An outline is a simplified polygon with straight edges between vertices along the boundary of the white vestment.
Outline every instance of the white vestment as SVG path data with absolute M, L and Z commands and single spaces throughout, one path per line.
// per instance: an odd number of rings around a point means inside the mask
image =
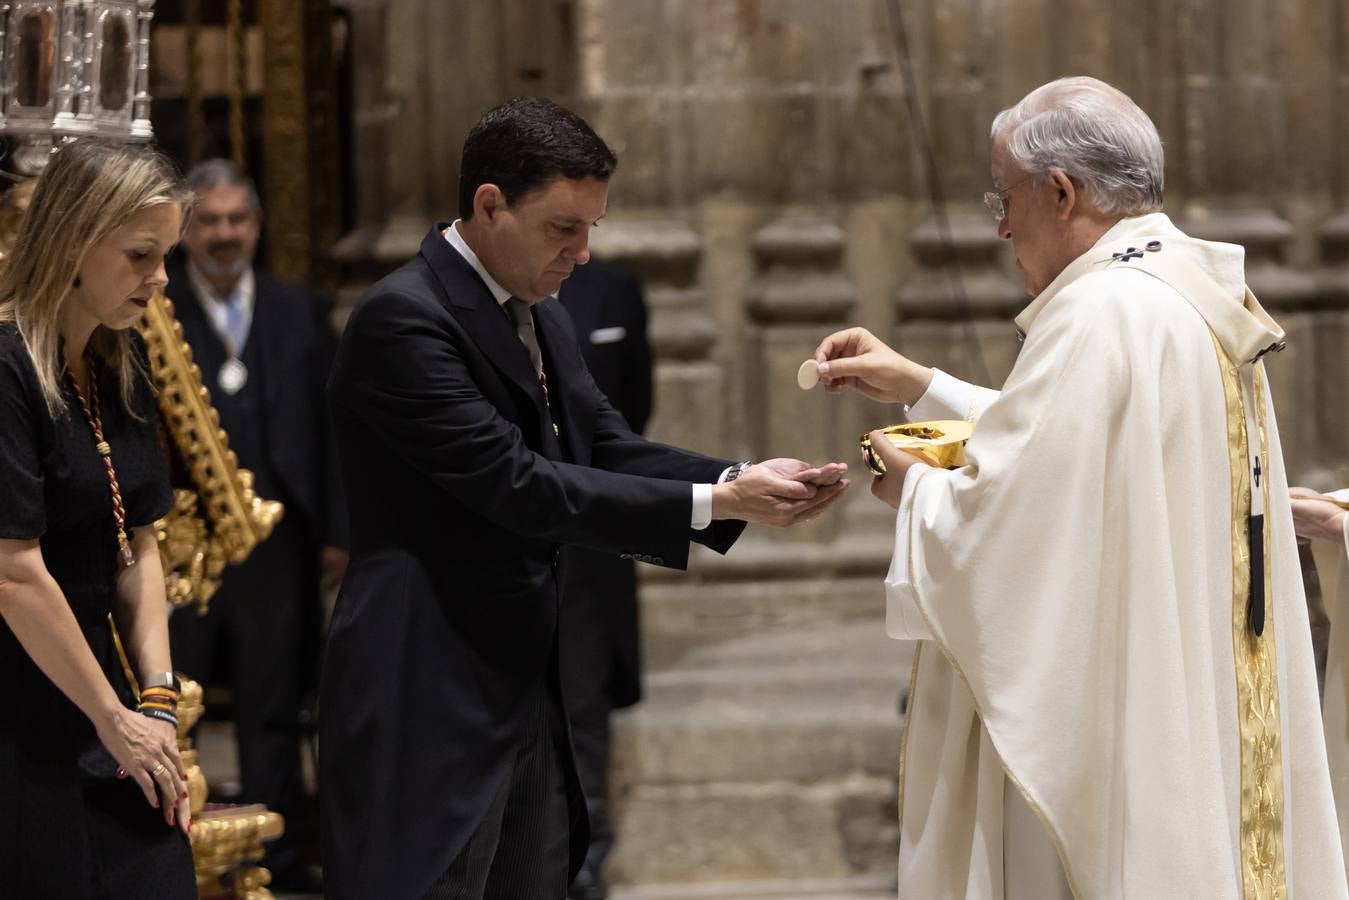
M 978 418 L 962 469 L 911 468 L 897 518 L 896 550 L 887 584 L 888 627 L 894 637 L 919 639 L 901 773 L 900 897 L 1049 897 L 1069 887 L 1078 898 L 1238 898 L 1244 895 L 1243 869 L 1276 857 L 1243 852 L 1252 833 L 1280 845 L 1278 871 L 1290 897 L 1349 897 L 1331 795 L 1307 616 L 1279 443 L 1267 389 L 1256 391 L 1253 358 L 1283 335 L 1245 289 L 1242 248 L 1187 238 L 1162 213 L 1122 220 L 1039 295 L 1017 319 L 1026 342 L 1001 395 L 978 391 L 934 418 Z M 1277 688 L 1278 715 L 1260 718 L 1281 765 L 1259 768 L 1262 786 L 1281 773 L 1280 804 L 1263 804 L 1265 831 L 1243 827 L 1243 767 L 1253 742 L 1242 743 L 1253 705 L 1241 717 L 1237 640 L 1247 640 L 1238 563 L 1254 569 L 1234 547 L 1234 510 L 1243 495 L 1252 515 L 1267 495 L 1269 589 L 1262 652 L 1274 654 L 1267 685 Z M 1246 396 L 1241 444 L 1228 442 L 1229 401 L 1214 341 L 1232 358 Z M 1210 288 L 1183 294 L 1159 274 L 1171 266 Z M 1267 459 L 1244 454 L 1261 445 L 1252 418 L 1263 404 Z M 1233 489 L 1238 469 L 1263 490 Z M 1045 873 L 1046 847 L 1056 849 L 1059 871 Z M 1240 468 L 1228 446 L 1242 448 Z M 919 404 L 910 418 L 930 417 Z
M 1344 530 L 1341 542 L 1313 541 L 1312 548 L 1320 581 L 1323 601 L 1330 624 L 1323 703 L 1324 723 L 1331 776 L 1342 841 L 1349 841 L 1349 530 Z M 1337 499 L 1349 500 L 1349 489 L 1333 493 Z M 1349 858 L 1349 843 L 1344 850 Z

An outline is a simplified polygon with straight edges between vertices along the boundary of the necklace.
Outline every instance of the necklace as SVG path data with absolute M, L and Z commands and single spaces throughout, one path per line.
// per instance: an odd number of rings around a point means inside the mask
M 116 473 L 111 457 L 111 448 L 104 436 L 98 386 L 98 374 L 93 353 L 86 353 L 86 364 L 90 374 L 88 398 L 73 373 L 67 367 L 66 372 L 85 418 L 93 434 L 98 452 L 102 460 L 108 477 L 112 500 L 114 519 L 116 524 L 120 566 L 127 569 L 135 563 L 125 525 L 125 512 Z

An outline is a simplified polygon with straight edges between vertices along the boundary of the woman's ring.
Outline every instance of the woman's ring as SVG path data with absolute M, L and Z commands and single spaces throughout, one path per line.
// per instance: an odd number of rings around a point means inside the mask
M 166 771 L 166 765 L 161 762 L 151 772 L 152 777 L 157 777 Z

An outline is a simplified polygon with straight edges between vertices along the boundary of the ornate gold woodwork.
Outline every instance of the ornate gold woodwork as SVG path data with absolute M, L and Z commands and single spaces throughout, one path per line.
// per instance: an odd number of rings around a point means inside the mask
M 180 606 L 195 598 L 203 613 L 226 563 L 241 563 L 257 543 L 267 537 L 283 513 L 281 503 L 260 499 L 252 489 L 252 473 L 239 467 L 215 409 L 173 312 L 172 302 L 157 292 L 140 327 L 147 344 L 164 430 L 193 483 L 194 491 L 175 490 L 175 508 L 156 525 L 171 601 Z
M 198 614 L 204 614 L 226 565 L 241 563 L 258 543 L 267 538 L 284 511 L 280 503 L 259 498 L 252 488 L 253 473 L 239 467 L 181 329 L 174 316 L 173 303 L 157 291 L 141 324 L 157 394 L 162 428 L 192 486 L 175 488 L 174 509 L 156 524 L 169 601 L 179 607 L 196 601 Z M 201 685 L 183 678 L 179 709 L 179 747 L 187 774 L 193 822 L 191 838 L 199 895 L 213 897 L 231 893 L 240 900 L 270 900 L 270 873 L 256 865 L 264 856 L 263 842 L 279 836 L 284 828 L 281 816 L 260 806 L 206 808 L 207 785 L 189 734 L 203 713 Z
M 267 870 L 256 865 L 264 856 L 263 842 L 280 837 L 284 829 L 282 817 L 260 805 L 206 808 L 207 783 L 198 763 L 198 752 L 187 735 L 204 713 L 201 686 L 194 682 L 184 680 L 179 705 L 180 721 L 178 739 L 181 757 L 188 776 L 189 800 L 193 816 L 191 838 L 199 897 L 215 897 L 232 894 L 240 900 L 271 900 L 272 894 L 265 888 L 272 878 Z

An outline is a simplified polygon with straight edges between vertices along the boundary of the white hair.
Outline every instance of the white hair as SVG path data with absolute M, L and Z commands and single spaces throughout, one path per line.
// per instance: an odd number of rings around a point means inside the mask
M 1150 117 L 1123 92 L 1090 76 L 1063 77 L 1037 88 L 1012 107 L 999 113 L 992 122 L 991 137 L 1006 136 L 1006 148 L 1013 162 L 1038 182 L 1056 168 L 1080 181 L 1097 211 L 1105 215 L 1133 216 L 1156 211 L 1162 207 L 1164 155 L 1160 136 Z

